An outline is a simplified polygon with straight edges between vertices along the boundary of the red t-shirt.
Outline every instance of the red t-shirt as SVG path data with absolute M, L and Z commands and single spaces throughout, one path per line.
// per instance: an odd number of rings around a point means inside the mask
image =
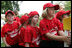
M 20 30 L 19 37 L 20 37 L 19 41 L 19 45 L 24 46 L 26 46 L 24 44 L 24 40 L 25 32 L 25 28 L 23 26 Z
M 3 27 L 1 31 L 1 37 L 6 37 L 6 41 L 9 45 L 13 45 L 17 43 L 18 43 L 18 38 L 19 40 L 18 36 L 19 37 L 18 33 L 18 29 L 19 25 L 17 22 L 14 22 L 11 24 L 6 23 Z
M 20 22 L 20 18 L 18 17 L 14 17 L 14 21 L 15 20 L 18 22 Z
M 14 21 L 17 21 L 21 26 L 20 19 L 19 17 L 18 17 L 14 17 Z
M 63 23 L 60 22 L 63 32 L 64 31 L 63 27 Z M 58 20 L 60 21 L 59 18 Z
M 47 39 L 49 38 L 44 35 L 49 32 L 50 33 L 54 35 L 58 35 L 57 31 L 62 30 L 62 28 L 60 24 L 60 21 L 58 19 L 54 18 L 51 20 L 45 19 L 45 18 L 41 20 L 39 25 L 41 33 L 42 38 L 41 36 L 42 40 L 49 40 L 50 41 L 52 39 Z
M 39 47 L 39 42 L 40 42 L 39 38 L 40 40 L 39 28 L 37 27 L 33 27 L 29 25 L 26 30 L 25 35 L 25 41 L 24 42 L 30 43 L 30 47 Z
M 62 29 L 64 31 L 63 27 L 63 23 L 61 23 Z

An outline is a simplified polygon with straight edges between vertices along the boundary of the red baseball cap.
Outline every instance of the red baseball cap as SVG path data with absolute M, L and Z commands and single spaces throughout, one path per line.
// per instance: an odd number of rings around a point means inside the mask
M 14 16 L 14 12 L 10 10 L 9 10 L 5 12 L 5 16 L 7 16 L 8 13 L 12 13 Z
M 60 16 L 62 16 L 63 15 L 65 11 L 63 10 L 60 11 L 56 13 L 56 18 L 58 18 L 59 20 Z
M 29 13 L 29 17 L 31 17 L 35 15 L 38 15 L 39 17 L 39 13 L 36 11 L 32 11 Z
M 71 11 L 69 10 L 67 11 L 65 11 L 64 14 L 68 14 L 69 15 Z
M 23 15 L 20 19 L 21 24 L 22 24 L 30 18 L 26 15 Z
M 56 18 L 58 18 L 59 20 L 60 16 L 62 16 L 64 14 L 68 13 L 68 16 L 70 14 L 70 10 L 66 11 L 62 10 L 56 13 Z
M 44 10 L 48 7 L 54 7 L 55 10 L 58 10 L 59 9 L 59 5 L 54 5 L 51 3 L 46 3 L 45 5 L 44 3 L 43 10 Z

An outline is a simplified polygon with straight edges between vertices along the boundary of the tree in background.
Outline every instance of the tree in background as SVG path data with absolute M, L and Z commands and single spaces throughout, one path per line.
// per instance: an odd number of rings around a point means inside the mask
M 66 3 L 65 1 L 65 11 L 70 10 L 71 12 L 71 1 L 67 1 Z M 68 15 L 71 16 L 71 15 L 72 14 Z
M 15 10 L 15 9 L 19 11 L 19 8 L 18 1 L 1 1 L 1 13 L 3 14 L 8 10 L 13 10 L 11 11 Z
M 70 10 L 71 10 L 71 1 L 66 1 L 65 4 L 65 11 Z

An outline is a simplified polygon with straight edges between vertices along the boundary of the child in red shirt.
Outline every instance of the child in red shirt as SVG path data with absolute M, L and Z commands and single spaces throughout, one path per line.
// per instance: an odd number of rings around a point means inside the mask
M 39 47 L 39 43 L 40 42 L 39 38 L 40 40 L 39 36 L 40 38 L 39 29 L 36 25 L 38 21 L 39 15 L 37 11 L 33 11 L 29 13 L 29 18 L 30 16 L 29 21 L 29 25 L 27 27 L 25 35 L 25 47 Z
M 3 41 L 7 47 L 17 47 L 18 46 L 17 42 L 18 44 L 18 39 L 19 35 L 18 34 L 18 30 L 19 24 L 18 23 L 13 21 L 13 15 L 14 15 L 13 11 L 9 10 L 5 13 L 6 20 L 7 18 L 7 23 L 2 27 L 1 36 L 3 40 Z
M 23 24 L 23 25 L 20 30 L 19 33 L 20 40 L 19 41 L 19 46 L 24 47 L 25 47 L 24 42 L 25 39 L 24 39 L 26 27 L 28 22 L 29 17 L 27 15 L 23 15 L 20 19 L 21 24 Z
M 60 19 L 60 23 L 62 27 L 63 32 L 64 31 L 63 26 L 63 18 L 68 18 L 70 13 L 70 10 L 66 11 L 62 11 L 64 10 L 58 12 L 56 13 L 56 17 L 59 21 Z M 67 30 L 67 32 L 71 32 L 72 31 Z M 71 36 L 70 33 L 69 34 L 69 36 Z M 67 44 L 70 45 L 70 43 Z
M 70 42 L 70 36 L 64 36 L 64 33 L 61 27 L 60 22 L 58 19 L 55 18 L 55 11 L 54 10 L 58 10 L 59 9 L 59 5 L 54 5 L 50 3 L 47 3 L 43 6 L 43 10 L 46 10 L 46 15 L 42 14 L 43 15 L 43 19 L 40 21 L 40 24 L 39 23 L 40 31 L 41 31 L 41 39 L 43 40 L 40 42 L 40 47 L 64 47 L 62 43 L 60 43 L 60 41 L 65 41 L 69 43 Z M 60 34 L 58 35 L 58 34 Z M 60 36 L 59 35 L 60 35 Z M 69 37 L 69 38 L 68 37 Z
M 63 30 L 63 18 L 65 18 L 69 17 L 70 11 L 71 10 L 65 11 L 62 10 L 56 13 L 56 18 L 60 20 L 62 28 Z

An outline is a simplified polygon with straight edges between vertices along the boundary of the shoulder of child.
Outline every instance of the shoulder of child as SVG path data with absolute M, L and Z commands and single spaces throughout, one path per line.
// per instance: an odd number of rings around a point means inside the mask
M 40 24 L 44 24 L 45 21 L 46 23 L 45 19 L 42 19 L 40 22 Z

